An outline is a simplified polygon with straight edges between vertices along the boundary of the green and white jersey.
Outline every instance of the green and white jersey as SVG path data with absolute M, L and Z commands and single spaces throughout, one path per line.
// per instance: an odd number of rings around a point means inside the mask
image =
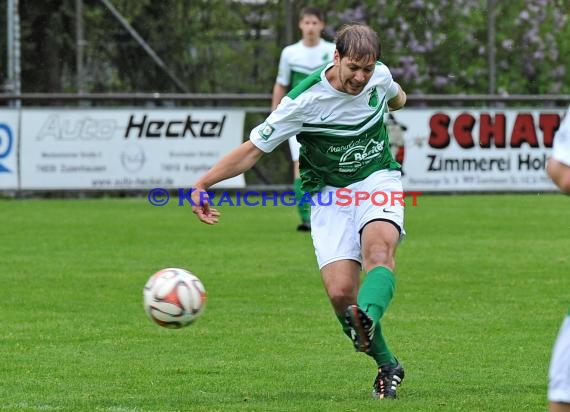
M 398 94 L 398 85 L 393 80 L 389 70 L 383 63 L 377 62 L 375 69 L 369 81 L 360 94 L 356 96 L 338 91 L 326 79 L 325 72 L 334 65 L 329 64 L 321 70 L 313 73 L 283 98 L 276 110 L 270 114 L 266 121 L 253 129 L 249 138 L 255 146 L 267 153 L 292 136 L 296 136 L 301 145 L 300 156 L 300 168 L 303 191 L 314 193 L 326 185 L 337 187 L 343 187 L 362 180 L 378 170 L 400 170 L 400 165 L 392 158 L 385 119 L 388 115 L 387 102 Z
M 276 82 L 283 86 L 293 88 L 297 86 L 302 80 L 325 64 L 331 62 L 336 48 L 335 44 L 321 39 L 319 43 L 315 46 L 311 47 L 306 46 L 300 41 L 284 48 L 281 54 Z

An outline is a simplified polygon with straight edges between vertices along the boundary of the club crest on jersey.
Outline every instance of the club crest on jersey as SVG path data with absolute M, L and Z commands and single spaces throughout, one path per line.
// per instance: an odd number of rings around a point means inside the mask
M 275 130 L 271 125 L 266 122 L 265 122 L 259 132 L 260 135 L 263 140 L 267 140 Z
M 369 94 L 368 103 L 369 107 L 373 108 L 377 108 L 379 104 L 379 100 L 378 93 L 376 87 L 375 87 L 373 88 L 372 88 Z

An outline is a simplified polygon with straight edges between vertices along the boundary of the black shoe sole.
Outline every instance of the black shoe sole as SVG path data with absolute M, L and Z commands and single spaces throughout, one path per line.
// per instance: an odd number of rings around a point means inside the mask
M 350 305 L 347 309 L 345 313 L 345 318 L 348 325 L 353 329 L 356 334 L 353 338 L 353 343 L 355 347 L 356 351 L 363 352 L 369 352 L 371 345 L 371 341 L 369 337 L 365 327 L 362 322 L 361 316 L 367 316 L 364 312 L 359 309 L 357 305 Z

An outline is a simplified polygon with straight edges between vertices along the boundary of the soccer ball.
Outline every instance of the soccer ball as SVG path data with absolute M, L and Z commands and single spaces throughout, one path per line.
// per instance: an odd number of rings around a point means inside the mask
M 157 272 L 150 277 L 143 289 L 143 302 L 145 311 L 152 321 L 163 327 L 176 329 L 185 327 L 196 321 L 204 310 L 206 299 L 206 291 L 200 279 L 188 271 L 180 268 L 166 268 Z

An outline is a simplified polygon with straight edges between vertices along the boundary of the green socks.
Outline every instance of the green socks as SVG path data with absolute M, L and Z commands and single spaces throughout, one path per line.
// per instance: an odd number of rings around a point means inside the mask
M 388 364 L 393 366 L 397 365 L 397 360 L 389 348 L 382 334 L 380 319 L 386 311 L 394 294 L 395 286 L 395 280 L 393 272 L 389 269 L 383 266 L 379 266 L 368 272 L 359 290 L 357 301 L 358 306 L 368 314 L 374 323 L 375 327 L 370 349 L 367 354 L 376 360 L 378 367 Z M 345 334 L 350 338 L 351 336 L 351 329 L 347 324 L 343 313 L 336 316 L 341 325 Z
M 380 320 L 387 309 L 390 302 L 393 296 L 395 287 L 395 280 L 393 272 L 385 267 L 379 266 L 368 272 L 360 288 L 357 301 L 359 307 L 366 311 L 375 324 L 375 330 L 369 355 L 376 360 L 378 366 L 388 364 L 396 365 L 397 361 L 388 346 L 382 334 Z
M 358 305 L 369 314 L 375 323 L 383 316 L 393 296 L 395 287 L 395 279 L 392 271 L 385 267 L 379 266 L 366 273 L 367 274 L 359 290 L 357 301 Z
M 310 202 L 307 201 L 301 202 L 302 198 L 303 200 L 304 193 L 301 189 L 301 179 L 297 177 L 294 181 L 294 188 L 297 205 L 298 212 L 302 222 L 306 223 L 310 222 L 310 206 L 311 208 Z

